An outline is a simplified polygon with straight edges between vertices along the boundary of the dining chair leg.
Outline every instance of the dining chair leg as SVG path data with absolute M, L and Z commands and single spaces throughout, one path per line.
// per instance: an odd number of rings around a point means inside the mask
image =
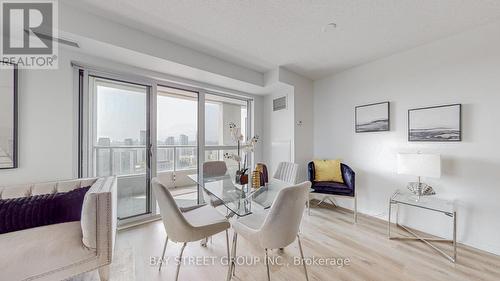
M 178 276 L 179 274 L 180 268 L 182 261 L 183 252 L 187 244 L 188 243 L 184 242 L 182 247 L 181 250 L 179 257 L 176 271 L 176 275 L 175 279 L 176 281 L 178 280 Z
M 235 231 L 235 236 L 232 238 L 234 238 L 233 243 L 233 252 L 232 257 L 233 255 L 233 260 L 232 265 L 233 263 L 232 272 L 232 276 L 235 276 L 236 259 L 237 243 L 237 239 L 238 237 L 236 232 Z
M 299 246 L 299 248 L 300 252 L 303 265 L 306 278 L 307 281 L 309 281 L 308 276 L 308 274 L 305 261 L 303 251 L 301 244 L 300 237 L 301 236 L 297 235 L 297 239 Z
M 269 265 L 268 254 L 268 250 L 266 247 L 265 252 L 265 262 L 267 269 L 267 277 L 268 281 L 272 280 L 270 278 L 270 270 Z
M 234 263 L 236 253 L 237 237 L 237 233 L 235 232 L 234 231 L 233 238 L 232 253 L 229 259 L 229 266 L 226 280 L 229 281 L 231 280 L 231 278 L 235 271 L 235 261 Z
M 163 251 L 160 264 L 159 269 L 160 272 L 161 270 L 161 268 L 163 264 L 165 254 L 168 241 L 168 235 L 167 235 L 164 245 Z
M 354 196 L 354 223 L 357 223 L 357 198 L 358 197 Z
M 230 254 L 229 237 L 228 230 L 226 229 L 225 233 L 226 235 L 226 241 L 227 251 L 228 263 L 231 257 Z
M 200 242 L 200 245 L 203 247 L 207 247 L 209 237 L 207 237 L 203 238 Z
M 311 198 L 310 197 L 310 192 L 308 195 L 307 207 L 308 209 L 308 214 L 310 217 L 310 202 Z

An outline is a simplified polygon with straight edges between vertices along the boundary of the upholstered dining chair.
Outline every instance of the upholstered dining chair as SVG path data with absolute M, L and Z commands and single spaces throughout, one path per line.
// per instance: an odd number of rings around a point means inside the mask
M 286 247 L 297 239 L 306 278 L 309 281 L 299 234 L 299 228 L 311 184 L 307 181 L 297 185 L 286 187 L 279 191 L 267 215 L 256 213 L 231 221 L 234 232 L 230 267 L 228 271 L 227 280 L 230 281 L 235 269 L 235 260 L 237 241 L 239 234 L 248 240 L 256 243 L 265 250 L 267 273 L 268 280 L 270 280 L 270 272 L 268 254 L 268 249 L 277 249 Z
M 203 175 L 209 177 L 214 177 L 221 176 L 225 175 L 227 171 L 227 167 L 225 162 L 223 161 L 209 161 L 204 163 L 203 164 Z
M 201 205 L 185 208 L 179 208 L 169 190 L 154 177 L 152 181 L 153 190 L 158 202 L 160 212 L 167 235 L 164 245 L 162 257 L 163 262 L 168 240 L 183 243 L 179 257 L 179 262 L 181 259 L 185 248 L 188 242 L 198 241 L 226 230 L 226 242 L 228 258 L 229 258 L 229 249 L 228 230 L 230 225 L 226 218 L 217 212 L 213 207 L 206 205 Z M 178 277 L 181 263 L 178 262 L 176 271 L 175 280 L 178 280 Z M 161 270 L 162 263 L 160 263 L 159 270 Z
M 280 162 L 276 171 L 273 177 L 274 178 L 291 184 L 295 184 L 297 179 L 297 176 L 299 165 L 295 163 L 287 162 Z
M 209 161 L 203 163 L 203 177 L 218 177 L 223 176 L 226 174 L 227 170 L 227 166 L 225 162 L 223 161 Z M 204 195 L 205 202 L 210 202 L 211 206 L 217 207 L 223 205 L 223 203 L 219 198 L 218 200 L 215 196 L 205 193 L 207 192 L 203 192 L 203 197 Z

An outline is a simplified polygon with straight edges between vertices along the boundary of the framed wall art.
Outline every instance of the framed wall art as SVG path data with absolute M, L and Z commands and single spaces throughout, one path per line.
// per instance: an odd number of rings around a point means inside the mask
M 17 168 L 17 156 L 18 152 L 17 141 L 17 76 L 18 73 L 16 65 L 4 62 L 0 62 L 0 169 L 8 169 Z
M 355 107 L 355 129 L 356 133 L 371 132 L 390 131 L 390 102 L 380 102 L 382 103 L 377 103 L 358 106 Z
M 461 118 L 462 104 L 449 104 L 451 105 L 446 105 L 412 109 L 408 110 L 408 141 L 452 142 L 462 140 L 462 133 Z

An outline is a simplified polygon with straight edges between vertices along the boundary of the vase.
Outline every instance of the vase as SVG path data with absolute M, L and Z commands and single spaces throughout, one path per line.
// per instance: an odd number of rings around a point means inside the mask
M 244 185 L 248 183 L 248 176 L 245 172 L 245 171 L 238 170 L 237 172 L 236 170 L 235 181 L 236 183 L 242 185 Z

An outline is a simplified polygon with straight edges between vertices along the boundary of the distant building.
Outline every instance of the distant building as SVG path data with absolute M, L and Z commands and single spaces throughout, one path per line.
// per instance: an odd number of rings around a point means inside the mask
M 179 137 L 179 144 L 182 145 L 187 145 L 189 144 L 189 140 L 187 135 L 181 134 Z
M 134 142 L 132 138 L 126 138 L 124 141 L 124 145 L 130 146 L 134 145 Z
M 176 148 L 170 147 L 165 147 L 160 145 L 157 151 L 157 170 L 160 171 L 167 171 L 173 170 L 174 163 L 174 149 Z M 175 145 L 175 138 L 172 136 L 170 136 L 165 139 L 165 145 L 167 146 L 171 146 Z
M 98 139 L 98 141 L 97 145 L 100 146 L 109 146 L 111 145 L 111 141 L 110 138 L 106 138 L 102 137 Z
M 167 145 L 175 145 L 175 138 L 172 136 L 170 136 L 166 138 L 165 143 Z
M 109 160 L 111 155 L 110 156 L 111 150 L 108 148 L 103 149 L 101 148 L 96 150 L 96 155 L 97 161 L 96 165 L 97 176 L 106 176 L 111 175 L 111 164 Z M 102 137 L 98 139 L 97 145 L 101 147 L 107 147 L 111 146 L 111 142 L 110 138 L 104 137 Z
M 140 145 L 145 145 L 146 143 L 146 135 L 147 131 L 145 130 L 141 130 L 140 133 Z

